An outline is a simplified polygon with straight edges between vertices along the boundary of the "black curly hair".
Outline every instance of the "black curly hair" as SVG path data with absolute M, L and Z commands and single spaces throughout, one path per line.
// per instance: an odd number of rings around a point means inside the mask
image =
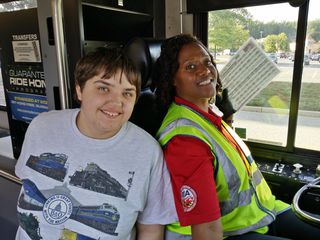
M 161 51 L 160 55 L 155 64 L 153 75 L 153 80 L 156 91 L 155 91 L 157 98 L 158 102 L 161 103 L 162 107 L 167 109 L 174 99 L 175 93 L 175 89 L 173 84 L 173 80 L 176 73 L 179 67 L 178 57 L 179 53 L 183 46 L 192 43 L 197 43 L 205 49 L 209 55 L 212 63 L 216 67 L 213 57 L 209 51 L 200 40 L 193 36 L 189 34 L 180 34 L 173 37 L 166 39 L 161 46 Z M 217 84 L 216 88 L 218 94 L 222 91 L 222 86 L 220 78 L 218 73 Z

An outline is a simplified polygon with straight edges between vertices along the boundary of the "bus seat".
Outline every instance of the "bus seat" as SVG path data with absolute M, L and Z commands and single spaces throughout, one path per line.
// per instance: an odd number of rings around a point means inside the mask
M 156 133 L 161 124 L 162 118 L 160 113 L 157 108 L 154 90 L 152 86 L 152 73 L 154 64 L 160 53 L 162 40 L 146 39 L 138 38 L 134 38 L 125 45 L 124 49 L 140 71 L 141 71 L 141 91 L 140 95 L 136 104 L 132 115 L 130 121 L 142 128 L 153 136 L 155 136 Z
M 2 176 L 0 176 L 0 227 L 1 235 L 0 239 L 7 240 L 11 240 L 15 238 L 16 232 L 18 227 L 17 210 L 17 202 L 21 187 L 21 185 Z

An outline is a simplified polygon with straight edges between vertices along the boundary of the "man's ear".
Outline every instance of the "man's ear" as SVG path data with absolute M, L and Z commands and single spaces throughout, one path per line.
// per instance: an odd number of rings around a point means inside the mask
M 77 99 L 80 101 L 82 101 L 82 93 L 81 89 L 79 85 L 76 85 L 76 89 Z

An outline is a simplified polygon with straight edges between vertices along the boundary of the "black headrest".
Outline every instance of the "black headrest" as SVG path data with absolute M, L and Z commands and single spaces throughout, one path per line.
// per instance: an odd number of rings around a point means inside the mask
M 135 38 L 134 38 L 125 45 L 124 49 L 135 64 L 139 70 L 140 68 L 142 81 L 141 82 L 141 89 L 144 89 L 150 87 L 152 82 L 151 77 L 154 63 L 160 54 L 161 48 L 162 40 L 136 38 Z

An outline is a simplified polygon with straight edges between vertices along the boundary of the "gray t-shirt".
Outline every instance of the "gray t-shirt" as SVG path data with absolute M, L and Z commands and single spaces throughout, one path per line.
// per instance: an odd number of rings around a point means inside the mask
M 161 148 L 153 137 L 132 123 L 127 122 L 115 136 L 103 140 L 90 138 L 82 134 L 76 126 L 76 119 L 79 109 L 71 109 L 60 111 L 52 111 L 41 114 L 32 121 L 26 134 L 21 154 L 15 169 L 17 176 L 23 181 L 23 185 L 18 202 L 18 214 L 20 226 L 17 233 L 16 239 L 44 239 L 135 239 L 135 221 L 144 224 L 167 224 L 177 220 L 169 174 L 163 159 Z

